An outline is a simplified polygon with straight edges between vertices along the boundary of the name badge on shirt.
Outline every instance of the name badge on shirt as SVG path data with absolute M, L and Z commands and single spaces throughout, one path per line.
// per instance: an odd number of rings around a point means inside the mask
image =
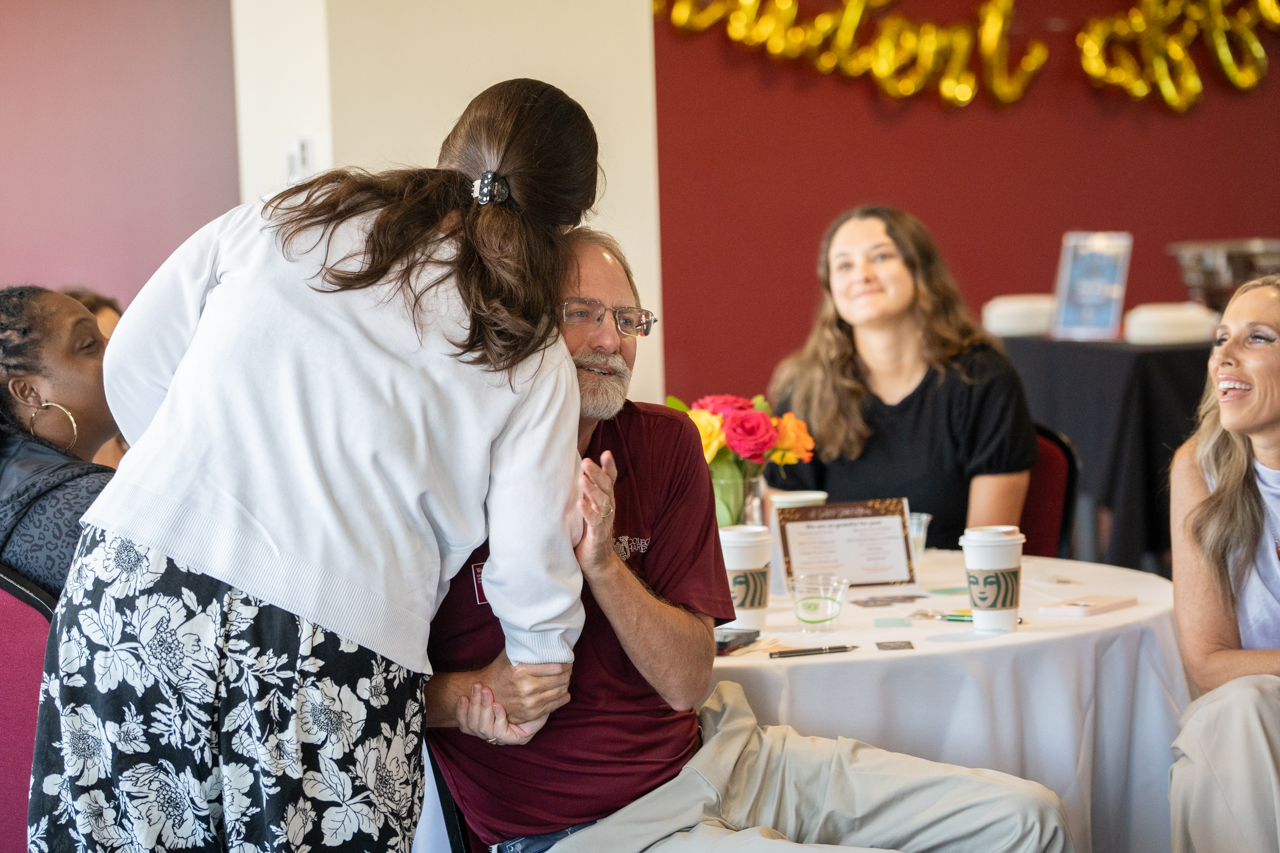
M 485 563 L 476 563 L 471 566 L 472 574 L 476 595 L 476 604 L 488 604 L 487 600 L 484 593 L 482 582 L 482 574 Z

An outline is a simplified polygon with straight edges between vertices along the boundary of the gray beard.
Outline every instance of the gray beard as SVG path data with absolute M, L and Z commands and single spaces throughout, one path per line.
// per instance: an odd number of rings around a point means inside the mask
M 573 357 L 577 367 L 606 366 L 615 371 L 615 375 L 608 377 L 592 374 L 578 374 L 581 404 L 580 417 L 598 420 L 609 420 L 616 416 L 624 405 L 629 388 L 631 373 L 620 354 L 604 354 L 588 352 Z

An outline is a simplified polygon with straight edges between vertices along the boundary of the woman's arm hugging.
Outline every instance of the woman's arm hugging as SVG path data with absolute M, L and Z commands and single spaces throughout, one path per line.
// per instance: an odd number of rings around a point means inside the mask
M 143 287 L 116 328 L 104 359 L 103 377 L 108 404 L 126 441 L 135 445 L 162 405 L 178 366 L 190 346 L 210 290 L 218 284 L 217 237 L 224 231 L 248 217 L 261 218 L 257 204 L 240 206 L 200 229 L 174 252 Z

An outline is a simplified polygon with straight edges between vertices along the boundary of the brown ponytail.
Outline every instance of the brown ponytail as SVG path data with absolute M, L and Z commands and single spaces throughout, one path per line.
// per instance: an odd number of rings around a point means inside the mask
M 471 319 L 466 339 L 456 343 L 464 360 L 498 371 L 509 371 L 556 339 L 560 288 L 571 261 L 566 234 L 594 204 L 597 186 L 597 143 L 594 128 L 582 107 L 553 85 L 521 78 L 492 86 L 473 99 L 443 143 L 437 169 L 404 169 L 374 174 L 358 170 L 334 170 L 283 191 L 268 202 L 264 212 L 280 231 L 286 250 L 307 231 L 321 229 L 316 242 L 332 236 L 334 227 L 356 216 L 376 214 L 359 257 L 327 263 L 323 283 L 333 290 L 362 289 L 393 281 L 411 307 L 416 322 L 421 322 L 420 303 L 428 291 L 452 274 Z M 472 198 L 472 185 L 487 170 L 508 182 L 510 198 L 482 206 Z M 434 263 L 445 267 L 445 273 L 423 281 L 422 269 Z M 354 271 L 344 260 L 359 260 Z

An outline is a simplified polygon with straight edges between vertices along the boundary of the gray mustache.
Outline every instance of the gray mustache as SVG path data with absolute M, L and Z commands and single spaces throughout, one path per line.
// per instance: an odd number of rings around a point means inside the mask
M 610 354 L 584 353 L 574 356 L 573 360 L 576 366 L 581 368 L 600 367 L 607 367 L 615 372 L 616 378 L 628 383 L 632 374 L 621 355 L 616 353 Z

